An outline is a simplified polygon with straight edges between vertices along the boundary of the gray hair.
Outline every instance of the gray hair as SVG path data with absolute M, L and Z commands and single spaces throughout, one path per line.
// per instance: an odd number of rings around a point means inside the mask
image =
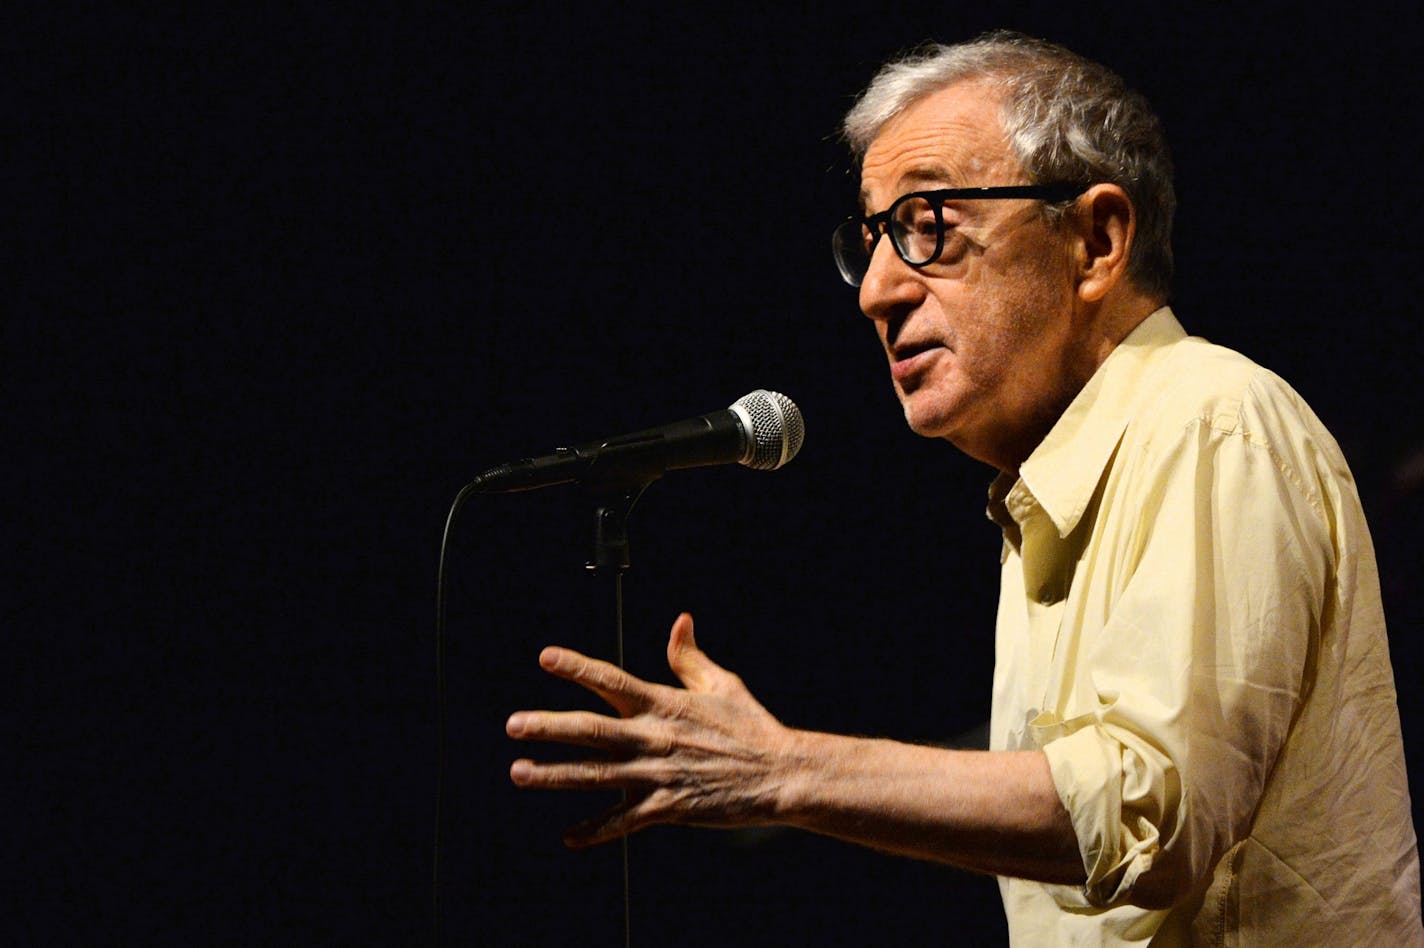
M 997 31 L 957 45 L 927 44 L 883 66 L 846 115 L 841 130 L 858 164 L 887 122 L 927 94 L 967 80 L 981 83 L 1002 95 L 1001 116 L 1009 143 L 1022 168 L 1035 183 L 1116 183 L 1127 192 L 1137 215 L 1137 233 L 1126 273 L 1139 288 L 1166 298 L 1170 290 L 1173 271 L 1171 231 L 1176 202 L 1172 181 L 1173 167 L 1161 124 L 1146 99 L 1107 68 L 1055 44 L 1007 31 Z

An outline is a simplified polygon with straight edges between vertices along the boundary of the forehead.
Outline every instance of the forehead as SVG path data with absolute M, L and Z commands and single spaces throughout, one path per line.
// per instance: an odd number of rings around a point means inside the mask
M 887 123 L 868 148 L 861 167 L 861 203 L 866 208 L 884 208 L 899 194 L 921 187 L 980 186 L 1019 183 L 1025 179 L 1002 127 L 999 94 L 981 83 L 968 82 L 951 85 L 919 99 Z

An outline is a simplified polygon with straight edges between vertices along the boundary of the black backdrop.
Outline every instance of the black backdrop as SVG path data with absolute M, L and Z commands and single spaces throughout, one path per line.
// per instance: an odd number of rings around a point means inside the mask
M 828 259 L 828 232 L 849 209 L 854 185 L 834 133 L 838 117 L 884 56 L 928 37 L 954 41 L 998 25 L 1045 35 L 1113 65 L 1158 105 L 1179 163 L 1178 315 L 1191 330 L 1245 351 L 1292 380 L 1333 429 L 1353 463 L 1379 547 L 1417 797 L 1419 793 L 1419 526 L 1417 163 L 1409 161 L 1421 106 L 1413 25 L 1353 11 L 1200 17 L 1156 11 L 829 13 L 822 9 L 493 4 L 352 11 L 57 13 L 9 31 L 11 302 L 4 348 L 12 433 L 10 639 L 16 643 L 18 780 L 7 943 L 414 944 L 429 942 L 435 760 L 433 627 L 437 555 L 447 506 L 474 472 L 508 458 L 708 411 L 760 386 L 787 392 L 805 412 L 809 437 L 798 460 L 774 475 L 728 468 L 680 473 L 653 485 L 634 513 L 626 595 L 627 665 L 663 682 L 666 627 L 682 608 L 698 616 L 701 643 L 789 724 L 929 741 L 969 741 L 987 716 L 997 539 L 981 512 L 989 470 L 904 430 L 874 337 Z M 612 588 L 586 573 L 591 515 L 573 491 L 475 500 L 455 523 L 451 559 L 445 926 L 451 944 L 619 944 L 624 936 L 619 848 L 568 853 L 560 829 L 608 801 L 512 791 L 502 721 L 515 708 L 597 706 L 536 670 L 539 647 L 554 641 L 613 656 Z M 800 834 L 653 828 L 629 845 L 635 944 L 996 943 L 1004 934 L 993 881 Z

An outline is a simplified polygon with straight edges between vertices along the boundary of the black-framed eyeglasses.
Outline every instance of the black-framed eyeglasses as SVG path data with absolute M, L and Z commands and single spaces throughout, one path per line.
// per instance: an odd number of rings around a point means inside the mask
M 1021 198 L 1036 199 L 1052 203 L 1072 200 L 1087 190 L 1088 184 L 1059 183 L 1054 184 L 940 189 L 908 193 L 896 199 L 886 211 L 863 217 L 850 217 L 833 231 L 833 253 L 842 277 L 851 286 L 859 287 L 869 267 L 874 248 L 881 235 L 888 233 L 896 253 L 909 266 L 919 268 L 934 262 L 944 250 L 945 238 L 943 206 L 946 201 Z

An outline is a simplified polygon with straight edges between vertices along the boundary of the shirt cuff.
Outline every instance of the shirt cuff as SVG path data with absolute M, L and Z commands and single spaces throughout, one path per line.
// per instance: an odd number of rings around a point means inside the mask
M 1168 782 L 1157 761 L 1143 757 L 1114 737 L 1096 715 L 1090 714 L 1067 722 L 1032 728 L 1047 739 L 1040 746 L 1046 755 L 1057 793 L 1072 821 L 1087 879 L 1081 887 L 1052 886 L 1053 896 L 1063 907 L 1106 907 L 1127 902 L 1137 880 L 1151 869 L 1162 850 L 1161 832 L 1153 818 L 1162 821 L 1163 788 Z M 1051 737 L 1053 731 L 1064 736 Z

